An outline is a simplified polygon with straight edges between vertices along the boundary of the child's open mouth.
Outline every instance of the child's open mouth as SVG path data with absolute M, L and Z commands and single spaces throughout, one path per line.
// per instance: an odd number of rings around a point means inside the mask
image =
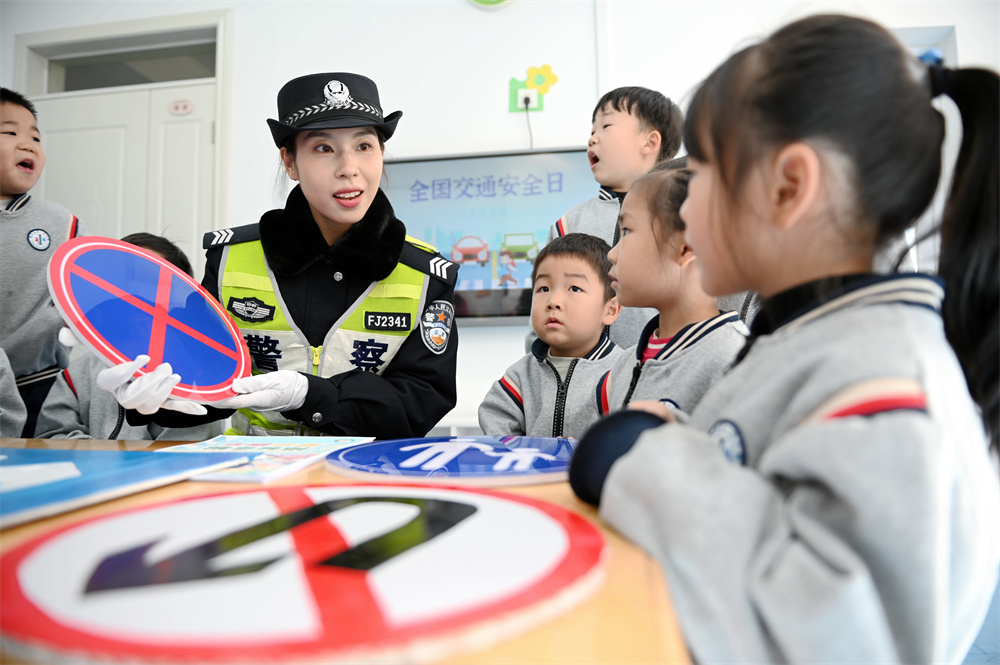
M 33 172 L 34 167 L 34 163 L 31 159 L 27 159 L 18 163 L 18 168 L 25 171 L 29 172 Z
M 590 162 L 591 168 L 600 161 L 599 157 L 591 151 L 588 151 L 588 158 Z

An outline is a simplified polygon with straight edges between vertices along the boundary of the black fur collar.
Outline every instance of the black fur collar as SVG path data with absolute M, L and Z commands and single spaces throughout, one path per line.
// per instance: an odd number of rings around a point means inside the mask
M 363 279 L 376 281 L 386 278 L 396 266 L 401 256 L 406 230 L 402 222 L 396 218 L 387 198 L 380 189 L 362 220 L 352 226 L 342 238 L 331 246 L 327 244 L 300 189 L 297 185 L 289 194 L 284 209 L 272 210 L 263 215 L 259 224 L 261 243 L 268 263 L 276 275 L 291 276 L 301 273 L 321 259 L 328 261 L 333 268 Z

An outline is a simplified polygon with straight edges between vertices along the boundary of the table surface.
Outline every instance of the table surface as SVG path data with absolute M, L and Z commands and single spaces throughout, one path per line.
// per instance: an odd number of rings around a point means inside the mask
M 566 482 L 494 489 L 544 500 L 580 514 L 598 526 L 607 541 L 607 562 L 604 582 L 597 592 L 564 614 L 538 627 L 488 649 L 468 653 L 439 662 L 474 664 L 527 663 L 689 663 L 690 659 L 677 625 L 662 574 L 654 559 L 623 538 L 601 520 L 595 508 L 579 500 Z M 0 553 L 52 529 L 84 519 L 128 508 L 194 496 L 258 488 L 260 484 L 183 481 L 0 531 Z M 0 447 L 15 447 L 106 450 L 153 450 L 169 446 L 171 442 L 76 440 L 0 439 Z M 358 482 L 329 472 L 321 461 L 304 470 L 272 482 L 265 486 L 296 485 L 350 484 Z M 0 663 L 11 664 L 17 662 L 0 653 Z

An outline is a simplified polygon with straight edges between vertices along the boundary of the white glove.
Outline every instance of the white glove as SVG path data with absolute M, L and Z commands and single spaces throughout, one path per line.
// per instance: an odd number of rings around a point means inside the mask
M 81 342 L 74 332 L 69 327 L 63 326 L 58 333 L 58 340 L 65 346 L 70 348 L 80 344 Z
M 300 408 L 304 403 L 308 388 L 308 381 L 304 375 L 294 371 L 281 370 L 237 379 L 232 383 L 232 389 L 240 395 L 214 403 L 215 406 L 238 409 L 247 408 L 256 411 L 287 411 Z
M 139 355 L 134 361 L 117 365 L 101 370 L 98 374 L 96 382 L 99 387 L 112 393 L 120 404 L 127 409 L 133 409 L 145 414 L 152 414 L 162 408 L 194 415 L 203 415 L 208 412 L 205 407 L 192 401 L 169 397 L 172 388 L 178 384 L 181 377 L 173 372 L 169 363 L 163 363 L 151 372 L 133 379 L 133 375 L 149 361 L 150 357 L 146 355 Z

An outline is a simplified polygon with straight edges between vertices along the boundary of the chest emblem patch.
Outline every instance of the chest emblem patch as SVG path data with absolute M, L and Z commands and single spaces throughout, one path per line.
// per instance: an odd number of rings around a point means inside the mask
M 435 354 L 442 354 L 447 348 L 454 318 L 454 306 L 448 301 L 436 300 L 429 304 L 425 309 L 420 318 L 420 329 L 421 337 L 426 347 Z
M 30 245 L 35 249 L 39 251 L 45 251 L 51 246 L 51 237 L 45 230 L 36 228 L 28 232 L 27 239 Z
M 745 466 L 746 459 L 744 439 L 740 430 L 736 424 L 729 420 L 719 420 L 709 429 L 709 436 L 713 438 L 728 460 Z
M 275 307 L 266 305 L 264 302 L 254 297 L 250 297 L 242 299 L 231 297 L 227 305 L 227 310 L 240 319 L 253 323 L 258 323 L 273 320 L 275 312 Z

